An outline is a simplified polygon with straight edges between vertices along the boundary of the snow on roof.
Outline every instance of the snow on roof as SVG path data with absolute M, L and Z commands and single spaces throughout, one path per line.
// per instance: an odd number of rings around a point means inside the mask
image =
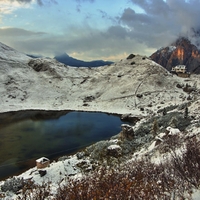
M 79 174 L 80 172 L 80 171 L 76 166 L 77 163 L 82 161 L 80 159 L 79 161 L 76 155 L 72 155 L 74 156 L 70 156 L 64 160 L 55 162 L 52 162 L 48 168 L 46 168 L 47 172 L 47 174 L 41 178 L 36 167 L 30 169 L 26 171 L 18 176 L 19 178 L 21 177 L 25 179 L 30 179 L 30 178 L 37 184 L 42 185 L 45 181 L 46 183 L 50 181 L 53 183 L 52 186 L 56 186 L 57 183 L 61 180 L 62 180 L 63 176 L 74 176 Z M 41 157 L 43 158 L 38 159 L 39 161 L 46 157 Z
M 178 65 L 172 68 L 179 69 L 185 69 L 187 67 L 184 65 Z
M 43 163 L 47 161 L 49 161 L 49 159 L 45 157 L 42 157 L 38 159 L 37 158 L 36 162 Z

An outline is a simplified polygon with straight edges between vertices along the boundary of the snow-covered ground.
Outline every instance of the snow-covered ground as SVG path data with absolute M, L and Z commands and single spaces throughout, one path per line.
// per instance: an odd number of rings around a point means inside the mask
M 194 117 L 194 124 L 199 123 L 200 99 L 200 80 L 198 75 L 192 75 L 188 78 L 180 78 L 169 73 L 162 67 L 151 60 L 143 56 L 137 55 L 130 59 L 124 59 L 109 66 L 105 66 L 96 68 L 79 68 L 66 66 L 52 59 L 46 59 L 42 58 L 34 59 L 28 57 L 0 43 L 0 94 L 1 98 L 0 105 L 0 112 L 35 109 L 40 110 L 70 110 L 97 111 L 120 114 L 130 114 L 133 116 L 140 116 L 144 118 L 134 126 L 134 130 L 149 117 L 159 115 L 163 108 L 174 110 L 171 107 L 179 107 L 188 103 L 190 115 Z M 46 168 L 47 172 L 46 176 L 41 177 L 36 167 L 27 171 L 19 176 L 25 179 L 30 179 L 39 184 L 51 181 L 52 192 L 56 191 L 58 183 L 65 182 L 65 178 L 69 176 L 81 176 L 81 170 L 76 166 L 80 163 L 90 166 L 89 160 L 82 160 L 81 156 L 74 155 L 57 162 L 53 162 Z M 156 145 L 156 140 L 162 140 L 166 133 L 161 133 L 155 139 L 146 144 L 145 148 L 141 148 L 132 155 L 133 159 L 139 155 L 144 155 L 154 150 Z M 118 140 L 117 138 L 107 141 L 108 150 L 112 150 L 116 148 L 121 152 L 121 147 L 117 144 Z M 200 129 L 191 125 L 188 129 L 188 135 L 199 135 Z M 11 192 L 7 192 L 5 199 L 14 199 L 17 197 Z M 180 130 L 172 128 L 168 128 L 171 134 L 178 134 Z M 5 183 L 1 181 L 0 185 Z
M 162 67 L 145 57 L 138 55 L 131 59 L 124 59 L 109 66 L 105 66 L 96 68 L 79 68 L 66 66 L 52 59 L 30 59 L 26 56 L 22 56 L 22 54 L 8 48 L 6 51 L 4 46 L 0 45 L 0 50 L 1 54 L 0 59 L 0 85 L 1 83 L 0 91 L 1 97 L 0 112 L 29 109 L 54 110 L 73 110 L 98 111 L 123 114 L 128 113 L 147 115 L 155 112 L 159 109 L 168 105 L 172 105 L 187 102 L 187 98 L 193 98 L 194 97 L 183 91 L 183 88 L 178 88 L 177 84 L 184 87 L 187 84 L 194 86 L 199 87 L 200 82 L 198 77 L 193 77 L 185 79 L 173 76 Z M 12 63 L 8 58 L 13 57 Z M 20 59 L 13 60 L 19 56 Z

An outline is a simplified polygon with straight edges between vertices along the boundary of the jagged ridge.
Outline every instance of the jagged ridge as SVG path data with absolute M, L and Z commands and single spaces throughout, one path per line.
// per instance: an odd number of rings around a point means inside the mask
M 186 65 L 188 72 L 194 73 L 196 74 L 200 74 L 200 52 L 197 47 L 190 42 L 190 40 L 184 37 L 181 37 L 169 46 L 162 48 L 158 50 L 149 57 L 156 62 L 161 65 L 169 71 L 171 71 L 172 67 L 179 65 Z

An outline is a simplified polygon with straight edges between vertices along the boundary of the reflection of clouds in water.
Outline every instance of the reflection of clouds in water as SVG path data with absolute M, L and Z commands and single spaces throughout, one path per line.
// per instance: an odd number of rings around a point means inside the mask
M 25 134 L 29 133 L 30 134 L 32 133 L 33 135 L 36 131 L 40 130 L 38 131 L 42 133 L 43 131 L 44 133 L 45 128 L 43 128 L 43 123 L 39 121 L 26 120 L 24 121 L 16 123 L 18 124 L 18 127 L 17 127 L 19 131 L 21 131 Z
M 0 179 L 1 181 L 1 177 L 6 177 L 13 173 L 17 173 L 15 172 L 18 171 L 20 169 L 17 162 L 17 158 L 13 158 L 6 160 L 3 162 L 1 162 L 0 167 Z
M 0 164 L 11 158 L 15 158 L 19 161 L 26 161 L 30 159 L 39 157 L 44 156 L 53 158 L 71 153 L 76 151 L 81 148 L 101 139 L 106 139 L 111 136 L 118 133 L 120 129 L 121 122 L 119 118 L 115 116 L 108 115 L 101 113 L 71 112 L 63 116 L 58 119 L 40 120 L 25 120 L 11 124 L 0 130 L 0 138 L 2 134 L 0 149 Z M 0 179 L 2 175 L 3 177 L 3 172 L 0 167 Z M 23 168 L 23 163 L 18 164 Z M 10 174 L 14 173 L 11 169 Z M 17 172 L 18 168 L 15 169 Z

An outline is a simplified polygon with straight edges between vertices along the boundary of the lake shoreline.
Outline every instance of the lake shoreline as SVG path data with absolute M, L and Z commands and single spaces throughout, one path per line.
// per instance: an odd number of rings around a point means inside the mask
M 120 116 L 124 114 L 123 113 L 115 112 L 109 112 L 109 111 L 107 112 L 99 110 L 90 110 L 74 109 L 76 110 L 72 109 L 74 110 L 68 109 L 49 109 L 51 110 L 45 109 L 21 109 L 17 110 L 10 110 L 1 112 L 0 110 L 0 115 L 5 114 L 13 113 L 22 112 L 87 112 L 100 113 L 104 113 L 110 115 Z
M 53 137 L 55 137 L 52 141 L 63 141 L 61 145 L 62 147 L 64 141 L 69 137 L 69 141 L 77 135 L 77 133 L 72 132 L 75 127 L 75 131 L 80 132 L 82 139 L 77 138 L 72 140 L 73 142 L 69 145 L 65 145 L 63 149 L 57 148 L 53 151 L 48 152 L 45 146 L 44 152 L 41 156 L 46 156 L 53 160 L 57 160 L 61 157 L 67 155 L 73 155 L 77 153 L 81 149 L 85 148 L 99 141 L 107 139 L 114 135 L 118 134 L 120 130 L 118 124 L 118 131 L 113 132 L 116 128 L 113 123 L 115 118 L 119 120 L 121 125 L 123 122 L 121 119 L 121 115 L 114 115 L 109 113 L 97 112 L 71 111 L 67 110 L 63 111 L 31 110 L 27 110 L 25 111 L 16 111 L 1 113 L 0 116 L 0 129 L 2 133 L 1 135 L 5 138 L 2 142 L 3 145 L 6 145 L 4 149 L 9 148 L 9 154 L 13 154 L 12 158 L 11 156 L 5 157 L 6 154 L 1 158 L 6 157 L 5 162 L 2 163 L 3 168 L 1 169 L 6 171 L 16 166 L 19 167 L 19 172 L 15 172 L 5 176 L 6 177 L 1 179 L 4 180 L 9 177 L 18 175 L 24 172 L 24 170 L 21 170 L 21 166 L 24 166 L 24 169 L 27 170 L 35 166 L 35 161 L 39 156 L 34 156 L 39 149 L 43 152 L 43 147 L 40 145 L 41 141 L 35 142 L 37 141 L 33 135 L 29 133 L 29 129 L 33 129 L 25 127 L 20 131 L 17 130 L 21 123 L 25 123 L 26 121 L 39 124 L 45 121 L 45 128 L 47 125 L 47 123 L 54 127 L 58 126 L 54 123 L 58 120 L 64 120 L 64 126 L 67 126 L 62 133 L 60 127 L 60 122 L 59 125 L 59 130 L 55 129 L 52 133 L 50 132 L 54 130 L 47 131 L 46 134 L 40 125 L 37 131 L 39 135 L 40 140 L 43 140 L 43 136 L 48 137 L 45 142 L 44 140 L 46 146 L 53 146 L 47 141 Z M 74 121 L 74 117 L 75 113 L 79 118 L 84 112 L 85 119 L 81 118 L 80 124 L 74 124 L 79 122 L 69 122 L 69 118 Z M 96 126 L 101 130 L 105 126 L 108 131 L 105 136 L 104 130 L 102 133 L 97 130 L 91 133 L 90 127 Z M 24 149 L 27 155 L 30 152 L 35 152 L 34 155 L 23 159 L 23 153 Z M 18 126 L 16 128 L 12 129 L 6 134 L 5 130 L 14 125 Z M 13 143 L 9 145 L 7 141 L 11 140 L 17 140 L 16 144 Z M 35 149 L 31 143 L 36 143 Z M 62 140 L 60 140 L 61 132 L 63 136 Z M 68 136 L 68 133 L 72 134 L 73 133 L 75 136 L 70 135 Z M 89 121 L 85 122 L 88 117 Z M 66 125 L 66 121 L 69 124 L 71 125 Z M 77 125 L 80 127 L 76 130 Z M 92 142 L 90 138 L 90 137 L 93 137 Z M 17 150 L 15 146 L 19 146 Z M 94 118 L 98 115 L 97 119 Z M 27 141 L 27 144 L 23 143 Z M 15 159 L 10 161 L 9 159 Z M 73 126 L 69 128 L 68 126 Z M 88 128 L 88 130 L 84 130 Z M 81 142 L 85 141 L 85 143 Z M 103 116 L 100 118 L 98 117 Z M 75 144 L 72 146 L 70 145 Z

